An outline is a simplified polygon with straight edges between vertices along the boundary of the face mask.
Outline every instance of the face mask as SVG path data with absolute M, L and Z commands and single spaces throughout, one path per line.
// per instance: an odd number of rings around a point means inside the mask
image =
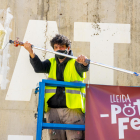
M 62 54 L 67 54 L 67 50 L 58 50 L 55 52 L 64 53 Z M 62 55 L 55 54 L 56 57 L 60 59 L 64 59 L 66 57 L 64 56 L 60 56 Z

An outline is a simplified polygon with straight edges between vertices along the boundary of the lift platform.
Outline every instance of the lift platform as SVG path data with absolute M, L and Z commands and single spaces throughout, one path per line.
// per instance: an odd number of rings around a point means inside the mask
M 49 86 L 62 87 L 70 87 L 81 88 L 86 86 L 87 85 L 83 83 L 79 83 L 67 82 L 59 81 L 49 80 L 43 79 L 42 82 L 39 82 L 39 87 L 36 88 L 35 93 L 37 94 L 39 91 L 38 107 L 38 113 L 36 114 L 37 122 L 36 136 L 36 140 L 41 140 L 42 138 L 42 130 L 45 129 L 54 129 L 71 130 L 85 130 L 85 125 L 68 124 L 64 124 L 48 123 L 44 122 L 44 100 L 45 90 L 45 86 Z

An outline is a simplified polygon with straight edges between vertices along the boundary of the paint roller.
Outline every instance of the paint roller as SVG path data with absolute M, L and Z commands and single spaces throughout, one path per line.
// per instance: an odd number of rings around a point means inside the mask
M 111 69 L 123 72 L 137 76 L 140 76 L 140 73 L 135 72 L 123 69 L 117 67 L 111 66 L 105 64 L 92 61 L 90 59 L 86 59 L 85 62 L 89 64 L 92 64 L 100 66 Z M 77 57 L 65 54 L 53 51 L 43 48 L 38 47 L 33 45 L 31 45 L 31 47 L 36 49 L 44 51 L 55 54 L 67 57 L 74 59 L 77 59 Z M 24 46 L 24 43 L 22 42 L 20 42 L 16 40 L 15 41 L 9 40 L 9 43 L 14 44 L 15 47 L 18 47 L 20 44 L 20 46 Z

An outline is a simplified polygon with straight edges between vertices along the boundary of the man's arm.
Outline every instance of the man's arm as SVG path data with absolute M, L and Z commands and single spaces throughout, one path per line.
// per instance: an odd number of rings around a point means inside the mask
M 31 55 L 30 58 L 30 62 L 33 67 L 35 72 L 38 73 L 49 73 L 51 64 L 49 60 L 48 59 L 44 61 L 41 61 L 37 55 L 35 54 L 34 58 L 31 58 Z
M 24 44 L 24 48 L 29 52 L 31 58 L 34 58 L 35 56 L 35 55 L 32 48 L 30 42 L 29 44 L 27 40 Z
M 81 55 L 77 57 L 79 58 L 76 59 L 75 66 L 76 70 L 81 77 L 83 76 L 83 72 L 87 72 L 89 69 L 89 63 L 88 65 L 85 61 L 85 59 L 89 59 L 85 56 Z
M 24 44 L 24 48 L 29 52 L 30 56 L 30 60 L 31 64 L 33 67 L 35 72 L 40 73 L 49 73 L 50 68 L 51 64 L 49 60 L 46 60 L 42 62 L 37 55 L 34 54 L 36 53 L 34 53 L 30 43 L 27 42 L 27 40 Z
M 88 64 L 88 63 L 85 62 L 85 59 L 89 59 L 87 57 L 83 55 L 79 55 L 76 60 L 77 62 L 83 64 L 85 66 L 89 65 Z

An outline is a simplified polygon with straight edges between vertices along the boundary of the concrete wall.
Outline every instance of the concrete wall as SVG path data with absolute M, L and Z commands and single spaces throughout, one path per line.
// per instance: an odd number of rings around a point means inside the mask
M 82 54 L 95 61 L 140 73 L 140 40 L 139 25 L 140 19 L 139 14 L 140 4 L 139 0 L 65 0 L 0 0 L 0 49 L 4 48 L 9 39 L 15 40 L 18 36 L 24 43 L 26 40 L 39 47 L 51 49 L 49 41 L 55 33 L 63 34 L 71 39 L 72 43 L 72 49 L 75 56 Z M 39 81 L 43 78 L 47 78 L 45 74 L 35 74 L 31 66 L 30 66 L 28 53 L 21 47 L 16 48 L 12 45 L 8 44 L 4 51 L 0 50 L 0 139 L 5 140 L 36 140 L 36 121 L 34 118 L 34 113 L 36 112 L 37 104 L 37 96 L 34 95 L 34 88 Z M 118 72 L 97 66 L 91 65 L 90 70 L 87 75 L 86 83 L 89 82 L 95 84 L 124 85 L 122 86 L 140 86 L 140 78 L 126 73 Z M 50 54 L 34 50 L 35 52 L 43 60 L 52 56 Z M 49 139 L 47 135 L 47 131 L 43 129 L 43 139 Z

